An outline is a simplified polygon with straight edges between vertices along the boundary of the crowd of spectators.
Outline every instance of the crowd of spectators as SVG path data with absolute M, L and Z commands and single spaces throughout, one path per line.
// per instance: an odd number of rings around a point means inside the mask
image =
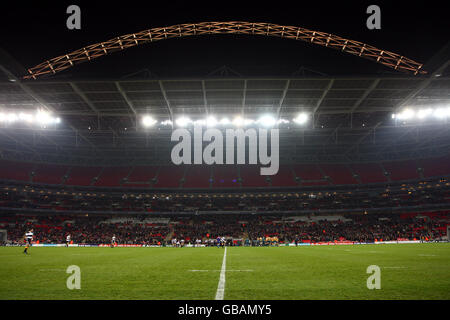
M 277 237 L 281 243 L 305 242 L 355 241 L 360 242 L 389 241 L 401 239 L 416 240 L 423 239 L 434 240 L 446 236 L 446 226 L 450 224 L 450 210 L 430 213 L 386 214 L 350 214 L 339 216 L 295 215 L 219 214 L 162 215 L 149 217 L 148 215 L 61 215 L 0 214 L 0 229 L 7 229 L 9 243 L 22 244 L 25 232 L 30 229 L 34 230 L 34 241 L 41 243 L 64 243 L 69 233 L 74 244 L 110 244 L 112 236 L 116 236 L 117 242 L 122 244 L 167 245 L 175 238 L 191 243 L 196 239 L 201 239 L 204 243 L 219 236 L 227 238 L 253 241 L 261 237 Z

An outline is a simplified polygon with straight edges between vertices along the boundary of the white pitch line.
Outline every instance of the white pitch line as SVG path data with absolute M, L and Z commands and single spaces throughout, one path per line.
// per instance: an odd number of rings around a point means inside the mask
M 226 257 L 227 247 L 225 247 L 225 248 L 222 265 L 219 281 L 217 290 L 215 298 L 215 300 L 222 300 L 224 299 L 225 283 L 226 263 Z
M 218 272 L 223 271 L 218 269 L 216 270 L 199 270 L 195 269 L 193 270 L 187 270 L 190 272 Z M 248 269 L 244 270 L 226 270 L 226 272 L 251 272 L 254 270 Z

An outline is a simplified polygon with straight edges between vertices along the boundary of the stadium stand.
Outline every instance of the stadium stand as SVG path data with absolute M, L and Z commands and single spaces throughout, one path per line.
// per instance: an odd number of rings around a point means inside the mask
M 97 180 L 94 184 L 95 186 L 110 187 L 117 187 L 122 185 L 124 178 L 126 178 L 130 172 L 132 168 L 130 167 L 105 167 L 102 171 Z
M 320 166 L 326 175 L 330 177 L 331 181 L 336 185 L 345 184 L 357 184 L 358 182 L 353 176 L 347 165 L 343 164 L 321 164 Z
M 102 168 L 100 167 L 72 167 L 69 174 L 68 178 L 65 183 L 66 185 L 83 186 L 88 186 L 92 184 L 93 183 L 93 179 L 98 176 L 101 172 Z
M 296 177 L 300 178 L 302 181 L 305 180 L 319 180 L 324 179 L 324 177 L 318 166 L 315 164 L 304 164 L 300 165 L 294 165 L 293 167 Z
M 150 187 L 154 181 L 151 180 L 156 179 L 159 168 L 158 166 L 137 166 L 133 167 L 127 178 L 127 180 L 124 184 L 124 186 L 129 187 Z
M 358 164 L 351 164 L 351 167 L 354 172 L 359 176 L 361 183 L 366 184 L 370 183 L 387 182 L 386 176 L 383 174 L 383 170 L 382 169 L 378 163 L 362 163 Z
M 261 175 L 259 166 L 241 165 L 238 168 L 240 175 L 242 187 L 265 187 L 269 186 L 266 176 Z
M 183 186 L 185 188 L 209 188 L 210 184 L 211 176 L 211 168 L 207 166 L 189 166 L 185 168 L 186 171 Z
M 239 179 L 239 173 L 238 175 L 237 167 L 233 166 L 213 166 L 213 181 L 212 188 L 237 188 L 240 186 Z
M 21 243 L 25 231 L 32 227 L 35 231 L 35 242 L 40 243 L 63 243 L 67 234 L 71 234 L 74 243 L 84 244 L 109 244 L 113 233 L 121 244 L 169 244 L 172 237 L 185 240 L 192 243 L 193 239 L 202 239 L 204 243 L 218 236 L 224 236 L 241 240 L 248 239 L 255 246 L 257 238 L 277 236 L 281 243 L 302 242 L 340 242 L 345 241 L 368 242 L 404 240 L 441 240 L 446 234 L 446 226 L 450 224 L 450 210 L 431 212 L 418 212 L 399 214 L 371 214 L 367 215 L 353 214 L 326 216 L 328 215 L 272 215 L 268 216 L 236 214 L 228 215 L 201 215 L 179 216 L 173 215 L 169 217 L 157 216 L 150 217 L 143 215 L 112 216 L 98 215 L 65 215 L 0 215 L 0 227 L 7 228 L 9 243 Z
M 70 167 L 68 166 L 43 164 L 41 165 L 37 165 L 35 169 L 33 170 L 34 174 L 32 178 L 32 182 L 38 183 L 49 184 L 62 184 L 64 177 L 69 171 Z
M 447 157 L 443 157 L 432 159 L 424 159 L 418 160 L 420 167 L 423 169 L 425 178 L 426 177 L 431 177 L 449 175 L 450 173 L 450 156 L 445 156 Z
M 2 160 L 0 164 L 0 175 L 1 179 L 6 180 L 26 181 L 30 181 L 30 174 L 32 170 L 35 165 L 31 163 L 27 163 L 23 162 L 22 163 L 13 161 Z
M 440 158 L 426 159 L 415 161 L 397 161 L 378 163 L 324 164 L 311 164 L 281 165 L 276 175 L 265 177 L 260 175 L 260 166 L 238 165 L 184 167 L 170 165 L 160 166 L 108 167 L 71 166 L 52 164 L 36 164 L 3 160 L 0 163 L 0 181 L 5 180 L 20 181 L 47 184 L 63 184 L 73 186 L 119 187 L 147 188 L 152 186 L 156 188 L 177 188 L 181 186 L 185 188 L 237 188 L 241 186 L 246 188 L 311 186 L 342 185 L 349 185 L 413 180 L 432 177 L 444 177 L 450 175 L 450 156 Z M 389 175 L 383 174 L 385 169 Z
M 176 166 L 161 166 L 157 177 L 157 181 L 154 185 L 154 187 L 159 188 L 179 188 L 180 186 L 181 180 L 183 177 L 185 169 L 184 167 Z
M 296 186 L 298 185 L 295 179 L 294 173 L 290 165 L 281 165 L 277 174 L 273 176 L 270 177 L 271 182 L 271 186 L 276 187 L 283 187 Z
M 418 174 L 416 161 L 410 160 L 412 161 L 406 161 L 388 162 L 382 163 L 384 167 L 389 174 L 391 179 L 397 181 L 413 179 L 419 179 L 419 174 Z

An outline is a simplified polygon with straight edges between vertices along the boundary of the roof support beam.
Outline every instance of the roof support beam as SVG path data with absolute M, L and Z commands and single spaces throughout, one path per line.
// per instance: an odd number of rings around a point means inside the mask
M 138 115 L 136 110 L 131 100 L 129 99 L 128 98 L 125 92 L 118 81 L 115 81 L 115 85 L 118 91 L 126 103 L 127 105 L 133 113 L 134 115 L 134 117 L 131 115 L 129 115 L 131 120 L 132 123 L 134 118 L 134 121 L 136 129 L 137 131 L 138 123 Z
M 318 116 L 315 120 L 315 115 L 319 108 L 329 91 L 332 87 L 334 83 L 334 79 L 331 79 L 328 84 L 324 91 L 323 91 L 322 95 L 318 101 L 312 112 L 313 126 L 314 129 L 316 127 L 316 123 L 319 117 Z
M 423 80 L 421 84 L 398 104 L 395 109 L 394 112 L 398 112 L 406 105 L 419 93 L 428 86 L 431 82 L 436 76 L 441 74 L 450 64 L 450 59 L 449 59 L 429 76 L 426 80 Z
M 168 111 L 170 119 L 172 122 L 173 123 L 174 121 L 172 109 L 169 101 L 167 97 L 167 96 L 166 92 L 162 83 L 163 82 L 159 80 L 158 83 L 163 96 L 166 103 L 166 104 Z
M 278 119 L 280 118 L 282 106 L 284 102 L 287 92 L 289 88 L 290 83 L 290 79 L 288 79 L 284 88 L 282 95 L 280 99 L 276 113 L 276 118 Z
M 206 96 L 205 81 L 203 80 L 201 81 L 202 85 L 202 90 L 204 105 L 204 107 L 206 115 L 208 115 L 209 114 L 207 100 Z

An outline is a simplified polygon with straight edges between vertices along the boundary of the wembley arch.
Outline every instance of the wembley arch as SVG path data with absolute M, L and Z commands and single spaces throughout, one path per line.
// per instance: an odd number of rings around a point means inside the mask
M 334 49 L 379 63 L 395 70 L 416 75 L 428 73 L 422 69 L 423 64 L 395 53 L 377 48 L 373 46 L 357 41 L 343 38 L 333 34 L 292 26 L 286 26 L 268 23 L 230 21 L 228 22 L 206 22 L 172 25 L 174 26 L 152 28 L 135 33 L 123 35 L 106 41 L 90 45 L 60 56 L 52 58 L 28 69 L 24 79 L 36 79 L 41 76 L 57 73 L 72 67 L 77 64 L 93 60 L 99 57 L 118 51 L 143 44 L 167 39 L 194 36 L 218 34 L 231 34 L 254 35 L 273 37 L 277 37 L 294 40 L 299 40 Z

